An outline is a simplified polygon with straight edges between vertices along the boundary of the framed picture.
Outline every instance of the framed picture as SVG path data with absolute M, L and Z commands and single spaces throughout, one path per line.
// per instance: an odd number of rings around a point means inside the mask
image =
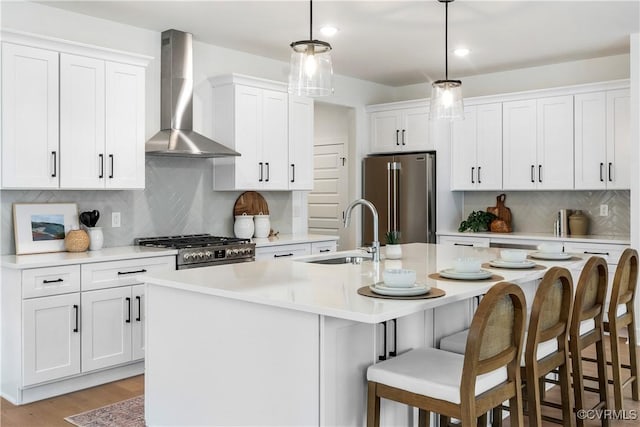
M 78 227 L 78 212 L 76 203 L 13 203 L 13 214 L 16 254 L 26 254 L 65 251 L 64 240 L 67 232 Z

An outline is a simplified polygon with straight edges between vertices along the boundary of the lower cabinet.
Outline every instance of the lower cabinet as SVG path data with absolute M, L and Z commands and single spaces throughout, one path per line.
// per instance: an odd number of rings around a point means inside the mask
M 473 237 L 451 236 L 444 236 L 442 235 L 438 237 L 438 241 L 440 244 L 444 244 L 456 246 L 481 247 L 489 247 L 490 243 L 490 239 L 481 237 Z
M 255 257 L 257 261 L 269 259 L 273 259 L 290 258 L 298 256 L 334 252 L 337 250 L 337 243 L 334 239 L 330 241 L 308 242 L 304 243 L 288 244 L 256 247 L 255 253 Z

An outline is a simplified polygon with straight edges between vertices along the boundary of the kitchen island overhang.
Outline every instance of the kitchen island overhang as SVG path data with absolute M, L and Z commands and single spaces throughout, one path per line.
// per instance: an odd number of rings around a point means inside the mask
M 456 257 L 475 256 L 485 262 L 498 257 L 498 250 L 423 244 L 410 244 L 403 247 L 404 259 L 399 262 L 326 265 L 290 260 L 267 261 L 187 270 L 146 277 L 147 307 L 145 399 L 147 425 L 340 425 L 363 425 L 365 421 L 365 374 L 367 366 L 378 361 L 382 340 L 377 324 L 398 318 L 401 346 L 433 345 L 434 318 L 432 309 L 481 295 L 497 282 L 446 281 L 427 279 L 429 274 L 451 267 Z M 357 288 L 379 281 L 384 267 L 416 269 L 418 280 L 445 290 L 446 295 L 440 298 L 406 301 L 373 298 L 357 295 Z M 546 270 L 496 270 L 507 282 L 526 283 L 541 278 Z M 398 422 L 412 418 L 412 410 L 385 403 L 382 416 Z M 539 261 L 546 267 L 558 265 L 570 266 L 584 261 L 560 262 Z

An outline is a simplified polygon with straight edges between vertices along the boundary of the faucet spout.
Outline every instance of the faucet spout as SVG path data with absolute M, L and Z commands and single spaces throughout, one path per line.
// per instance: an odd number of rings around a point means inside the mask
M 358 205 L 366 206 L 372 212 L 373 218 L 373 241 L 371 246 L 371 250 L 373 257 L 373 262 L 380 262 L 380 247 L 378 235 L 378 214 L 376 209 L 374 205 L 369 201 L 365 199 L 357 199 L 350 203 L 345 210 L 344 225 L 345 228 L 349 226 L 350 222 L 351 213 L 354 207 Z

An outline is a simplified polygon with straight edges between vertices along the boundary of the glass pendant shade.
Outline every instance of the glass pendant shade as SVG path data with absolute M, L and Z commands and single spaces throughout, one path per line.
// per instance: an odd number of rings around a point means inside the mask
M 295 42 L 291 44 L 292 52 L 290 60 L 289 79 L 288 92 L 294 95 L 315 97 L 322 96 L 327 96 L 333 94 L 333 71 L 331 55 L 331 47 L 329 43 L 317 40 L 305 40 Z
M 432 90 L 430 102 L 430 118 L 433 120 L 458 120 L 464 118 L 464 107 L 461 86 L 462 84 L 460 80 L 437 80 L 432 85 Z

